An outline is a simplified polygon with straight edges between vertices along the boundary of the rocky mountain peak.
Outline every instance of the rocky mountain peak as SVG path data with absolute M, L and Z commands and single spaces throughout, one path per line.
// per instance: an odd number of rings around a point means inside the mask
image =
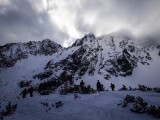
M 30 41 L 26 43 L 10 43 L 0 47 L 0 64 L 1 62 L 0 68 L 5 67 L 12 67 L 17 61 L 18 60 L 24 59 L 28 58 L 29 55 L 35 55 L 33 56 L 40 55 L 51 55 L 63 49 L 62 46 L 56 43 L 55 42 L 48 39 L 44 39 L 46 40 L 35 42 L 37 41 Z
M 50 77 L 59 76 L 61 72 L 66 71 L 67 71 L 72 75 L 74 79 L 80 79 L 84 77 L 82 76 L 90 76 L 99 75 L 104 77 L 104 79 L 109 79 L 113 76 L 124 76 L 122 77 L 128 76 L 132 74 L 134 69 L 137 67 L 138 63 L 145 65 L 149 65 L 152 59 L 149 53 L 146 49 L 141 46 L 134 45 L 134 41 L 132 37 L 127 35 L 128 34 L 114 34 L 104 35 L 99 37 L 95 37 L 94 34 L 90 34 L 86 35 L 82 38 L 77 40 L 74 44 L 65 51 L 58 56 L 60 56 L 65 54 L 67 57 L 63 57 L 57 58 L 60 60 L 56 62 L 51 62 L 53 61 L 57 61 L 54 59 L 47 63 L 47 64 L 45 68 L 44 74 L 46 70 L 47 71 L 51 71 L 55 74 L 50 76 L 46 79 L 49 79 Z
M 96 38 L 94 34 L 92 33 L 85 35 L 84 37 L 75 41 L 72 45 L 73 46 L 81 46 L 86 44 L 90 44 L 94 42 L 95 39 L 96 41 Z

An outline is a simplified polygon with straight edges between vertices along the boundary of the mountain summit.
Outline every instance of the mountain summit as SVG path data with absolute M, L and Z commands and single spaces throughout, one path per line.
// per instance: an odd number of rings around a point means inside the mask
M 119 86 L 125 82 L 128 84 L 129 79 L 134 79 L 137 81 L 144 83 L 144 81 L 149 84 L 150 79 L 154 79 L 157 81 L 158 75 L 159 74 L 151 73 L 157 69 L 159 64 L 158 59 L 159 59 L 160 47 L 158 46 L 153 46 L 145 47 L 135 44 L 135 39 L 130 33 L 124 32 L 117 32 L 119 33 L 114 33 L 97 37 L 93 33 L 88 34 L 81 38 L 76 40 L 70 47 L 64 48 L 58 44 L 48 39 L 39 42 L 31 41 L 27 43 L 13 43 L 4 45 L 0 47 L 0 65 L 1 71 L 5 76 L 6 72 L 3 68 L 10 67 L 18 72 L 19 67 L 23 65 L 23 69 L 27 69 L 23 74 L 23 77 L 25 77 L 25 72 L 26 72 L 28 79 L 36 79 L 36 84 L 39 80 L 44 81 L 51 81 L 55 79 L 61 79 L 61 74 L 66 73 L 71 77 L 75 84 L 79 84 L 80 80 L 83 79 L 85 83 L 89 84 L 94 88 L 98 79 L 105 85 L 109 85 L 110 82 L 116 83 L 120 83 Z M 122 82 L 121 80 L 125 79 L 127 80 Z M 35 57 L 29 57 L 33 55 Z M 154 82 L 154 85 L 158 82 Z M 15 77 L 19 80 L 20 78 Z M 133 83 L 134 85 L 133 81 L 129 81 Z M 3 75 L 1 78 L 3 79 Z
M 121 76 L 125 77 L 126 76 L 132 75 L 133 71 L 138 65 L 138 64 L 149 65 L 152 60 L 149 49 L 145 48 L 141 46 L 135 45 L 134 40 L 134 38 L 130 35 L 119 33 L 113 33 L 115 34 L 106 35 L 98 37 L 97 36 L 96 38 L 94 34 L 88 34 L 86 35 L 82 38 L 77 40 L 73 43 L 71 47 L 68 48 L 62 52 L 55 58 L 51 60 L 47 63 L 45 68 L 45 72 L 50 71 L 54 72 L 53 73 L 49 78 L 51 78 L 55 76 L 60 76 L 60 74 L 64 71 L 66 71 L 73 76 L 74 79 L 77 80 L 82 78 L 85 76 L 93 76 L 98 74 L 98 75 L 102 76 L 107 80 L 114 76 L 116 77 Z M 58 61 L 55 59 L 59 59 Z

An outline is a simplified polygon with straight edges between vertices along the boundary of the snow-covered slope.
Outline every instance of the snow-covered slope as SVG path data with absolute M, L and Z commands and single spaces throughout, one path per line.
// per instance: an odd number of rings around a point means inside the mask
M 39 74 L 37 73 L 42 72 L 49 60 L 55 57 L 58 53 L 59 52 L 63 51 L 63 48 L 58 44 L 48 39 L 45 40 L 37 42 L 31 41 L 27 43 L 15 43 L 7 44 L 3 46 L 0 47 L 0 92 L 1 90 L 0 97 L 0 102 L 3 101 L 7 101 L 11 100 L 15 98 L 20 94 L 21 90 L 18 85 L 19 82 L 23 80 L 30 80 L 33 82 L 30 84 L 35 85 L 40 83 L 40 81 L 38 80 L 33 80 L 32 76 L 35 74 Z
M 79 95 L 79 98 L 75 99 L 73 94 L 65 95 L 54 94 L 47 96 L 39 96 L 35 95 L 33 98 L 27 97 L 26 99 L 22 99 L 14 102 L 18 102 L 18 107 L 15 113 L 11 116 L 7 116 L 4 120 L 54 120 L 52 119 L 61 120 L 106 120 L 104 119 L 111 120 L 135 120 L 133 119 L 140 120 L 159 120 L 153 116 L 146 114 L 138 114 L 134 113 L 129 110 L 130 106 L 126 108 L 121 108 L 123 107 L 116 105 L 120 103 L 121 103 L 125 96 L 129 94 L 135 96 L 135 97 L 140 96 L 150 105 L 156 105 L 156 106 L 160 105 L 159 100 L 160 94 L 158 93 L 154 93 L 150 92 L 148 93 L 137 91 L 103 91 L 105 92 L 97 93 L 93 94 Z M 63 106 L 57 108 L 54 106 L 56 101 L 60 100 L 63 102 Z M 43 105 L 42 103 L 46 103 L 49 105 L 47 106 Z
M 92 34 L 85 35 L 84 37 L 75 41 L 71 47 L 64 49 L 59 45 L 47 39 L 40 42 L 17 43 L 13 44 L 8 44 L 1 47 L 1 67 L 7 66 L 9 62 L 14 67 L 6 68 L 1 68 L 0 78 L 1 84 L 7 82 L 17 84 L 18 81 L 26 79 L 27 80 L 33 80 L 33 76 L 34 76 L 40 73 L 44 73 L 50 70 L 53 74 L 47 78 L 43 79 L 43 81 L 47 81 L 55 77 L 59 77 L 62 72 L 66 71 L 73 77 L 74 83 L 78 84 L 82 78 L 86 84 L 90 84 L 94 88 L 96 88 L 96 83 L 99 79 L 104 85 L 105 89 L 108 89 L 111 82 L 115 83 L 117 90 L 123 85 L 136 87 L 140 84 L 142 84 L 153 87 L 160 87 L 160 80 L 159 82 L 160 74 L 158 73 L 160 66 L 160 56 L 158 55 L 159 47 L 155 47 L 151 46 L 147 48 L 142 47 L 135 44 L 135 38 L 131 35 L 127 33 L 112 33 L 112 34 L 96 37 Z M 39 78 L 34 79 L 35 83 L 40 83 Z M 26 59 L 22 58 L 23 54 L 27 55 Z M 15 62 L 10 62 L 6 60 L 14 61 Z
M 1 81 L 5 82 L 5 79 L 9 80 L 17 76 L 15 79 L 17 80 L 28 79 L 34 79 L 31 77 L 40 73 L 44 73 L 50 70 L 53 74 L 47 78 L 43 79 L 43 81 L 47 81 L 54 77 L 58 78 L 63 71 L 67 71 L 73 78 L 75 83 L 78 84 L 82 78 L 86 84 L 91 84 L 92 87 L 96 88 L 96 83 L 98 79 L 103 83 L 106 89 L 108 89 L 111 82 L 115 83 L 117 90 L 124 84 L 127 86 L 136 86 L 139 84 L 144 84 L 148 86 L 160 87 L 159 80 L 160 77 L 158 72 L 160 67 L 159 61 L 160 57 L 158 54 L 159 50 L 159 47 L 150 47 L 146 48 L 135 44 L 135 38 L 131 34 L 125 33 L 112 33 L 112 34 L 96 37 L 92 34 L 85 35 L 84 37 L 75 41 L 71 47 L 64 49 L 59 45 L 47 39 L 40 42 L 17 43 L 4 45 L 0 49 L 1 59 L 0 57 L 1 65 L 1 71 L 0 75 Z M 2 67 L 6 67 L 8 66 L 13 66 L 13 67 L 2 69 Z M 27 76 L 27 74 L 30 74 L 30 77 L 26 78 L 22 78 Z M 37 77 L 34 81 L 40 82 Z M 44 62 L 45 58 L 47 60 Z M 41 64 L 43 60 L 43 65 Z
M 96 37 L 92 34 L 85 35 L 84 37 L 75 41 L 71 47 L 63 48 L 59 45 L 49 40 L 45 40 L 41 42 L 37 42 L 19 43 L 9 44 L 0 47 L 0 106 L 2 106 L 0 110 L 5 107 L 6 103 L 10 100 L 18 104 L 17 112 L 12 117 L 6 117 L 6 119 L 20 119 L 24 120 L 31 119 L 52 119 L 56 118 L 57 120 L 76 119 L 112 119 L 117 120 L 124 119 L 132 119 L 133 115 L 137 120 L 146 119 L 150 120 L 154 118 L 152 117 L 137 115 L 129 112 L 119 107 L 118 110 L 116 104 L 127 94 L 133 94 L 143 96 L 149 103 L 159 105 L 159 94 L 153 93 L 142 93 L 138 91 L 134 92 L 108 92 L 98 93 L 91 95 L 81 95 L 79 99 L 75 100 L 72 95 L 63 96 L 56 94 L 51 94 L 45 97 L 35 93 L 33 98 L 19 99 L 19 95 L 22 90 L 17 84 L 22 80 L 32 81 L 31 86 L 38 87 L 40 83 L 56 79 L 61 80 L 59 76 L 65 71 L 72 76 L 75 84 L 79 84 L 80 80 L 84 79 L 85 85 L 91 85 L 95 90 L 97 80 L 104 84 L 105 90 L 110 90 L 110 83 L 114 83 L 117 91 L 122 85 L 136 87 L 141 84 L 151 87 L 160 87 L 160 76 L 159 72 L 160 66 L 160 57 L 158 53 L 160 53 L 160 46 L 153 46 L 145 47 L 135 44 L 135 38 L 127 33 L 112 33 L 114 34 L 105 35 L 98 37 Z M 64 104 L 63 108 L 57 109 L 53 107 L 49 110 L 42 105 L 41 102 L 48 102 L 50 105 L 57 100 L 62 100 Z M 52 73 L 50 75 L 41 79 L 37 76 L 48 72 L 48 71 Z M 128 114 L 120 113 L 123 110 Z
M 111 82 L 115 83 L 118 88 L 125 84 L 128 86 L 136 86 L 139 84 L 144 84 L 150 86 L 160 86 L 159 76 L 156 72 L 160 67 L 159 57 L 158 52 L 159 50 L 155 47 L 149 46 L 151 47 L 146 48 L 142 46 L 135 44 L 135 38 L 131 35 L 119 33 L 115 33 L 107 35 L 96 37 L 92 34 L 85 35 L 82 39 L 79 39 L 71 46 L 61 53 L 55 58 L 48 62 L 44 70 L 44 73 L 51 70 L 54 74 L 43 80 L 48 80 L 55 76 L 59 76 L 63 71 L 67 71 L 71 75 L 73 76 L 74 82 L 78 84 L 82 78 L 86 84 L 91 84 L 95 89 L 97 80 L 100 80 L 105 86 L 107 90 Z M 153 73 L 150 71 L 156 71 Z M 151 81 L 152 78 L 152 83 Z
M 54 57 L 52 56 L 45 56 L 45 57 L 41 55 L 42 56 L 32 56 L 32 55 L 27 58 L 28 59 L 24 59 L 20 61 L 19 61 L 12 67 L 2 69 L 0 73 L 0 90 L 1 92 L 0 97 L 2 101 L 11 100 L 15 98 L 20 94 L 21 90 L 18 85 L 18 83 L 22 80 L 33 80 L 32 78 L 33 74 L 36 74 L 43 71 L 43 67 L 44 68 L 46 63 L 52 58 Z M 39 83 L 38 79 L 36 82 L 36 80 L 31 82 L 33 83 L 31 84 L 36 84 L 37 82 Z

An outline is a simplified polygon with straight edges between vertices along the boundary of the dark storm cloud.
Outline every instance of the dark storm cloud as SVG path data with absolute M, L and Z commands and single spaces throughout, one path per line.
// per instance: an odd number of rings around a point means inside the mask
M 0 3 L 0 45 L 7 44 L 5 43 L 12 42 L 18 42 L 35 41 L 39 41 L 46 38 L 50 38 L 56 42 L 62 44 L 63 44 L 63 41 L 61 41 L 65 38 L 68 38 L 68 35 L 65 33 L 59 30 L 53 22 L 52 24 L 50 17 L 47 12 L 48 11 L 44 10 L 39 11 L 35 8 L 34 4 L 39 4 L 37 0 L 37 3 L 26 1 L 28 0 L 13 0 L 9 2 L 11 3 L 9 4 L 5 4 L 5 5 Z

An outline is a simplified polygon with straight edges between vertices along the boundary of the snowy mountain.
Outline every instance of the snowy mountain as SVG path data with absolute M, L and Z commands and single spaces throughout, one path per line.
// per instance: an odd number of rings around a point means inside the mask
M 104 84 L 108 87 L 110 82 L 119 83 L 119 80 L 115 81 L 115 79 L 125 79 L 128 81 L 122 81 L 127 84 L 129 79 L 137 79 L 134 81 L 139 81 L 139 83 L 145 83 L 144 80 L 139 80 L 144 78 L 148 81 L 146 85 L 150 85 L 149 80 L 152 77 L 144 77 L 132 78 L 137 72 L 140 73 L 139 76 L 145 74 L 149 74 L 144 72 L 146 68 L 151 69 L 153 65 L 156 69 L 160 66 L 155 67 L 159 58 L 160 49 L 159 45 L 155 46 L 149 45 L 147 47 L 136 44 L 136 39 L 129 33 L 124 33 L 118 32 L 107 35 L 104 35 L 99 37 L 95 37 L 93 33 L 86 35 L 82 38 L 75 41 L 71 46 L 67 48 L 63 48 L 59 45 L 52 41 L 48 39 L 39 42 L 17 43 L 6 44 L 6 45 L 0 47 L 0 52 L 1 58 L 0 58 L 2 72 L 5 72 L 2 68 L 14 66 L 12 69 L 16 69 L 16 64 L 20 64 L 23 59 L 27 59 L 28 63 L 26 63 L 22 66 L 25 68 L 25 64 L 31 65 L 35 64 L 35 61 L 37 57 L 36 63 L 40 64 L 43 62 L 43 68 L 41 65 L 36 69 L 31 66 L 32 71 L 37 71 L 29 73 L 31 79 L 36 79 L 37 81 L 41 80 L 45 81 L 49 81 L 53 79 L 61 79 L 60 77 L 63 72 L 67 72 L 73 79 L 74 83 L 78 84 L 82 78 L 87 84 L 91 84 L 91 86 L 95 87 L 95 84 L 98 79 Z M 155 76 L 156 81 L 154 85 L 156 85 L 158 77 L 157 73 Z M 49 61 L 44 62 L 44 58 Z M 33 57 L 35 60 L 32 60 Z
M 155 46 L 149 45 L 147 47 L 136 44 L 136 39 L 129 33 L 124 33 L 118 32 L 107 35 L 104 35 L 99 37 L 95 37 L 93 33 L 86 35 L 82 38 L 75 41 L 71 46 L 67 48 L 63 48 L 58 44 L 48 39 L 39 42 L 31 41 L 27 43 L 11 43 L 0 47 L 0 68 L 11 67 L 16 64 L 18 60 L 26 59 L 30 56 L 37 56 L 42 55 L 42 57 L 51 56 L 51 60 L 48 60 L 43 70 L 38 74 L 33 75 L 34 78 L 48 80 L 52 78 L 58 77 L 65 71 L 72 76 L 75 82 L 81 79 L 89 79 L 90 77 L 93 79 L 97 77 L 106 80 L 117 77 L 121 77 L 132 76 L 133 72 L 137 68 L 141 66 L 148 66 L 153 63 L 153 61 L 157 58 L 160 51 L 160 45 Z M 48 73 L 51 73 L 43 79 L 39 77 Z M 28 60 L 31 62 L 32 64 L 32 60 Z
M 12 67 L 18 60 L 25 59 L 29 57 L 29 55 L 35 55 L 33 56 L 40 55 L 45 55 L 45 56 L 54 54 L 56 52 L 62 49 L 62 46 L 48 39 L 44 39 L 46 40 L 35 42 L 36 41 L 32 41 L 25 43 L 13 43 L 7 44 L 3 46 L 0 46 L 0 57 L 1 55 L 0 60 L 0 68 L 7 67 Z
M 66 71 L 72 76 L 75 81 L 75 82 L 82 79 L 94 79 L 96 83 L 96 79 L 108 80 L 120 76 L 124 77 L 132 75 L 135 69 L 139 66 L 149 66 L 153 62 L 155 58 L 151 54 L 156 51 L 157 57 L 158 55 L 158 49 L 155 47 L 151 46 L 146 48 L 147 47 L 140 46 L 134 43 L 135 40 L 133 36 L 131 35 L 119 33 L 113 33 L 113 34 L 96 37 L 92 34 L 85 35 L 84 37 L 75 41 L 72 45 L 62 52 L 61 52 L 55 57 L 47 63 L 45 68 L 43 72 L 37 75 L 37 77 L 44 74 L 49 72 L 53 73 L 41 79 L 47 80 L 51 79 L 54 77 L 58 77 L 65 71 Z
M 0 93 L 0 112 L 4 109 L 6 104 L 11 101 L 18 104 L 17 111 L 13 116 L 5 117 L 8 120 L 15 119 L 20 119 L 24 120 L 31 119 L 51 119 L 55 118 L 58 120 L 65 119 L 63 120 L 72 119 L 94 119 L 98 120 L 107 118 L 119 120 L 122 119 L 132 119 L 133 117 L 139 120 L 148 118 L 146 119 L 150 120 L 154 118 L 146 115 L 142 116 L 131 113 L 127 109 L 125 110 L 120 107 L 117 110 L 117 104 L 128 94 L 138 96 L 142 96 L 151 105 L 159 105 L 159 94 L 152 91 L 148 93 L 137 91 L 129 91 L 123 92 L 118 90 L 124 85 L 128 88 L 129 86 L 133 87 L 138 87 L 139 84 L 151 87 L 160 87 L 160 82 L 159 80 L 160 76 L 159 72 L 160 66 L 160 45 L 151 45 L 143 46 L 136 44 L 136 39 L 128 33 L 113 33 L 97 37 L 93 34 L 86 34 L 83 38 L 76 40 L 69 48 L 64 48 L 52 41 L 47 39 L 39 42 L 17 43 L 6 44 L 6 45 L 0 47 L 0 91 L 4 91 Z M 65 96 L 59 95 L 59 91 L 64 87 L 67 80 L 71 80 L 75 84 L 79 85 L 80 81 L 83 80 L 86 86 L 90 84 L 93 89 L 96 89 L 96 84 L 98 79 L 102 83 L 106 91 L 99 93 L 85 95 L 79 94 L 76 102 L 72 93 Z M 28 88 L 31 86 L 35 88 L 34 97 L 22 99 L 20 94 L 24 88 Z M 52 103 L 60 100 L 64 102 L 63 108 L 57 109 Z M 110 92 L 110 83 L 114 83 L 116 87 L 114 92 Z M 53 94 L 42 96 L 41 92 L 45 93 L 48 92 Z M 120 111 L 124 111 L 128 114 L 124 114 Z M 47 102 L 48 106 L 45 106 Z

